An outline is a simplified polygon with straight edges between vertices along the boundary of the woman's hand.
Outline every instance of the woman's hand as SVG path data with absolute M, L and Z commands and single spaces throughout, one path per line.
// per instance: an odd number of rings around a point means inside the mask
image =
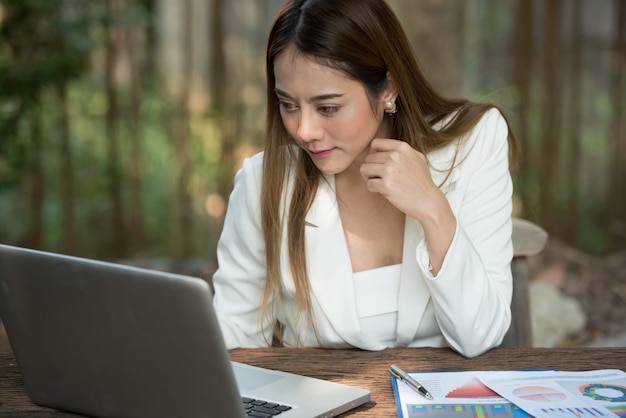
M 367 184 L 368 190 L 381 194 L 399 210 L 419 221 L 424 230 L 431 258 L 431 263 L 435 276 L 439 270 L 454 235 L 456 227 L 456 219 L 444 194 L 433 181 L 425 156 L 405 142 L 392 139 L 375 138 L 371 143 L 369 153 L 361 167 L 360 171 Z
M 430 210 L 438 210 L 433 204 L 441 204 L 443 194 L 433 182 L 425 156 L 405 142 L 397 140 L 376 138 L 371 142 L 369 152 L 360 171 L 367 184 L 368 189 L 372 192 L 380 193 L 397 208 L 408 215 L 418 220 L 424 218 Z

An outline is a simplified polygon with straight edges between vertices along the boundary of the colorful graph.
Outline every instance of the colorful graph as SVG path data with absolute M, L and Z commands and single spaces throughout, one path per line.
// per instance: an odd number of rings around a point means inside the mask
M 455 404 L 447 405 L 443 404 L 433 405 L 408 405 L 408 418 L 422 418 L 435 416 L 438 418 L 531 418 L 528 414 L 513 404 L 505 404 L 484 405 L 468 404 Z
M 595 408 L 542 408 L 541 412 L 552 418 L 571 418 L 569 417 L 586 418 L 611 416 Z
M 552 388 L 539 386 L 527 386 L 518 388 L 513 391 L 513 395 L 518 397 L 529 401 L 544 402 L 558 402 L 563 400 L 567 397 L 564 393 Z
M 477 379 L 472 379 L 462 386 L 449 392 L 446 396 L 446 398 L 465 398 L 469 399 L 490 398 L 500 398 L 500 396 Z
M 607 409 L 621 418 L 626 418 L 626 404 L 625 406 L 621 406 L 613 407 L 611 406 L 607 407 Z
M 588 384 L 580 387 L 581 394 L 592 399 L 607 402 L 614 402 L 621 403 L 626 402 L 626 387 L 608 384 Z

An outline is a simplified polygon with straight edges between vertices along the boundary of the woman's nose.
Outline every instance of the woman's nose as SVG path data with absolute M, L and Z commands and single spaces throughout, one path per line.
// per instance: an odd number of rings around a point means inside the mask
M 300 118 L 297 132 L 299 139 L 303 142 L 310 142 L 317 139 L 320 139 L 320 127 L 315 114 L 307 112 L 302 112 Z

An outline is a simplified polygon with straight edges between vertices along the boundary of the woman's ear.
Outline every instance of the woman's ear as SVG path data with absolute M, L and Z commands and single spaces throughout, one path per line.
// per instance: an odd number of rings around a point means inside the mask
M 392 101 L 390 102 L 395 102 L 398 95 L 397 88 L 395 82 L 393 78 L 389 72 L 387 72 L 387 84 L 381 98 L 382 102 Z

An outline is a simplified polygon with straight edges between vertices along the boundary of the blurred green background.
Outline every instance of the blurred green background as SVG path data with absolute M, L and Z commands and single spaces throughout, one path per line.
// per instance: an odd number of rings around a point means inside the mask
M 191 273 L 214 268 L 216 247 L 233 178 L 243 159 L 262 148 L 264 123 L 264 49 L 267 32 L 283 0 L 1 0 L 0 5 L 0 242 L 104 260 L 131 260 L 152 267 Z M 546 229 L 552 238 L 588 254 L 601 255 L 626 250 L 626 1 L 618 0 L 388 0 L 401 19 L 428 78 L 445 94 L 493 102 L 504 109 L 518 138 L 522 154 L 515 176 L 515 215 L 532 220 Z

